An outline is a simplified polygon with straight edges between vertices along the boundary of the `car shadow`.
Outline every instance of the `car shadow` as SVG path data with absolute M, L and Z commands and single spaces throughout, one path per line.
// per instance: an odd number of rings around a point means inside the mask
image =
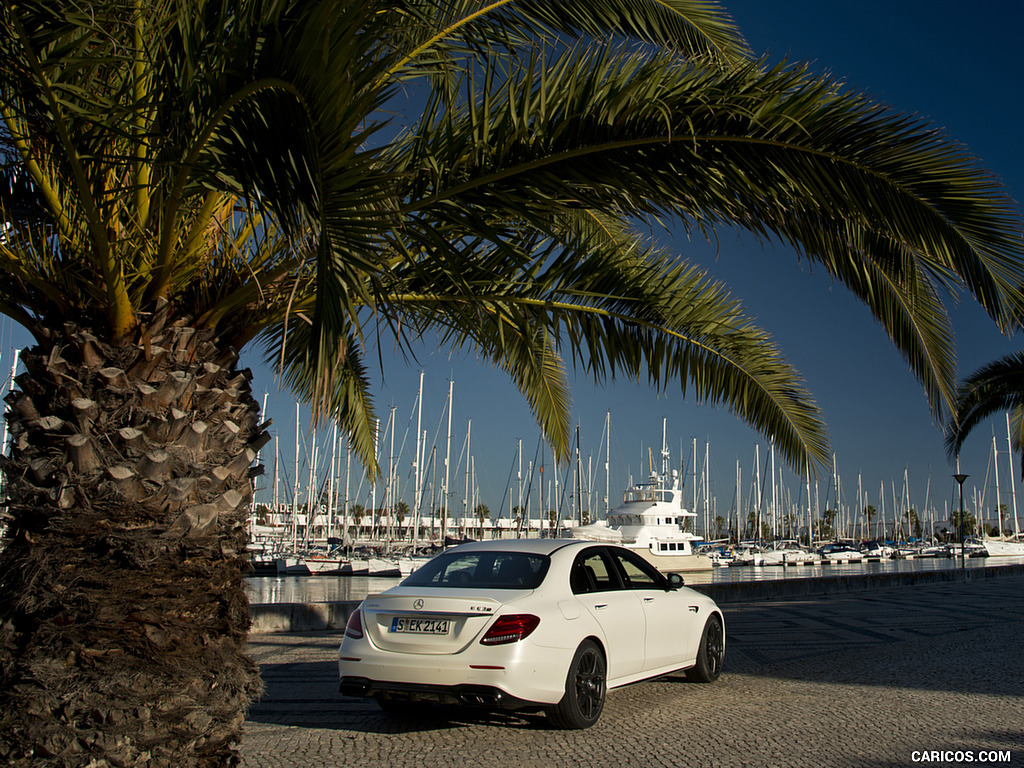
M 550 725 L 543 713 L 531 711 L 492 711 L 464 706 L 428 705 L 414 715 L 397 715 L 384 712 L 372 698 L 357 698 L 340 695 L 337 688 L 337 664 L 332 661 L 306 661 L 290 663 L 265 663 L 260 665 L 261 677 L 264 683 L 264 693 L 249 707 L 247 722 L 306 728 L 340 729 L 357 732 L 381 734 L 395 734 L 442 730 L 473 725 L 491 725 L 503 728 L 550 730 Z

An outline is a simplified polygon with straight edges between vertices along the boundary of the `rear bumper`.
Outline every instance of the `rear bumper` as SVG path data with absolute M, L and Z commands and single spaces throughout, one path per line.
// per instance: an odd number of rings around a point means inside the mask
M 573 648 L 563 649 L 535 646 L 531 637 L 519 642 L 496 646 L 473 644 L 456 654 L 405 654 L 380 650 L 365 639 L 355 640 L 347 637 L 339 651 L 338 677 L 342 692 L 351 695 L 441 701 L 456 701 L 495 708 L 519 707 L 523 701 L 532 706 L 550 706 L 560 701 L 565 691 L 566 674 L 574 652 Z M 471 699 L 479 691 L 486 691 L 492 703 L 482 704 Z
M 340 693 L 347 696 L 383 698 L 401 701 L 418 701 L 452 705 L 461 705 L 493 709 L 514 710 L 547 706 L 541 702 L 533 702 L 515 697 L 497 687 L 484 685 L 462 684 L 449 686 L 429 684 L 402 683 L 382 681 L 374 681 L 364 677 L 345 676 L 340 679 Z

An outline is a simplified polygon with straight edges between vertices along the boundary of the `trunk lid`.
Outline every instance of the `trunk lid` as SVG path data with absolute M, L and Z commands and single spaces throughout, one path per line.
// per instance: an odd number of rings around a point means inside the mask
M 375 646 L 390 652 L 440 655 L 457 653 L 479 640 L 504 605 L 530 592 L 510 590 L 501 600 L 495 598 L 492 590 L 480 590 L 478 595 L 472 590 L 460 590 L 454 595 L 450 589 L 420 588 L 369 596 L 364 601 L 361 608 L 364 632 Z

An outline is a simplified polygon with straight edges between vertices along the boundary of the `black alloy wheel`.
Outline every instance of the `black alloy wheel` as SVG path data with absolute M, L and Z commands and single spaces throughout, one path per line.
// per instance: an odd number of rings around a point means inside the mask
M 702 683 L 711 683 L 718 679 L 721 673 L 725 654 L 725 639 L 723 625 L 719 615 L 712 615 L 705 625 L 701 638 L 696 665 L 686 672 L 687 679 Z
M 607 666 L 603 652 L 595 642 L 587 639 L 579 646 L 570 665 L 566 681 L 565 693 L 561 701 L 547 712 L 550 721 L 557 727 L 563 729 L 581 729 L 589 727 L 596 723 L 602 711 L 606 695 L 606 678 Z

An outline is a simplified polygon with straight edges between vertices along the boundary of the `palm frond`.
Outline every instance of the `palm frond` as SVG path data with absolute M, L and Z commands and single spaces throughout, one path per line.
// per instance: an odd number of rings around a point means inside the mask
M 906 119 L 794 66 L 763 70 L 758 64 L 718 73 L 640 55 L 569 51 L 553 65 L 539 60 L 500 90 L 466 105 L 466 118 L 424 125 L 401 149 L 422 164 L 427 157 L 449 170 L 445 176 L 421 174 L 404 207 L 407 214 L 435 215 L 439 208 L 456 206 L 509 212 L 538 226 L 559 206 L 677 215 L 703 229 L 730 222 L 792 244 L 867 301 L 924 384 L 936 415 L 950 405 L 955 382 L 949 329 L 936 290 L 969 290 L 1003 328 L 1013 328 L 1021 319 L 1024 249 L 1017 235 L 1021 217 L 1001 186 L 958 147 L 919 121 Z
M 722 405 L 777 442 L 783 453 L 797 465 L 823 466 L 829 452 L 826 431 L 819 412 L 796 372 L 787 364 L 769 336 L 743 315 L 740 305 L 705 274 L 644 247 L 620 222 L 585 212 L 569 212 L 553 218 L 547 234 L 510 226 L 500 248 L 484 240 L 473 245 L 457 237 L 447 257 L 436 244 L 423 264 L 395 269 L 393 290 L 378 311 L 399 313 L 411 335 L 439 332 L 445 345 L 468 348 L 511 373 L 559 455 L 568 455 L 570 426 L 562 353 L 594 381 L 617 378 L 648 382 L 663 392 L 675 385 L 697 402 Z

